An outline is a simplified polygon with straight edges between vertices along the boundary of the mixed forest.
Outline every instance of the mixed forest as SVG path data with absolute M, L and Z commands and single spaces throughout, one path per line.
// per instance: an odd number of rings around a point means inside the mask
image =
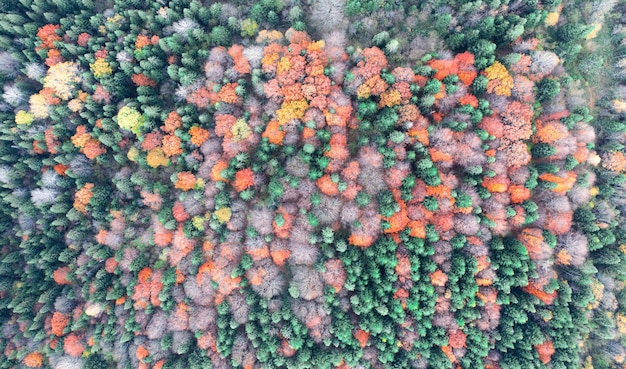
M 615 0 L 433 0 L 232 0 L 19 0 L 0 3 L 0 368 L 106 369 L 227 368 L 262 369 L 434 368 L 439 369 L 626 368 L 626 2 Z

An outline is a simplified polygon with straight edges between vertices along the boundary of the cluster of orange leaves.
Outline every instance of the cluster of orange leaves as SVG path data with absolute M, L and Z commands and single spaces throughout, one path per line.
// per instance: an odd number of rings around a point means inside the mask
M 38 29 L 37 36 L 41 41 L 41 45 L 39 45 L 35 50 L 43 49 L 47 50 L 47 57 L 45 63 L 48 66 L 52 66 L 64 60 L 60 52 L 56 47 L 54 43 L 62 40 L 61 36 L 57 34 L 57 31 L 61 29 L 60 25 L 46 24 Z
M 75 193 L 75 198 L 73 206 L 75 209 L 83 213 L 86 213 L 86 208 L 90 200 L 93 195 L 92 188 L 93 190 L 94 184 L 92 183 L 87 183 Z

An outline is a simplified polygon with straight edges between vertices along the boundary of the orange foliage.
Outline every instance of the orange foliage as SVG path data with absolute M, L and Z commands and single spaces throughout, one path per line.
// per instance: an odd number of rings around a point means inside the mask
M 140 345 L 136 350 L 136 358 L 141 361 L 141 360 L 145 359 L 149 354 L 149 351 L 142 345 Z
M 91 160 L 95 159 L 97 157 L 102 154 L 106 153 L 106 150 L 97 139 L 89 139 L 84 146 L 81 151 L 85 154 L 85 156 Z
M 37 368 L 42 366 L 43 362 L 43 356 L 41 353 L 37 352 L 32 352 L 25 356 L 23 360 L 23 364 L 30 368 Z
M 351 235 L 348 240 L 351 245 L 357 246 L 362 248 L 366 248 L 372 245 L 376 239 L 374 236 L 367 234 L 362 231 L 356 231 L 351 234 Z
M 189 219 L 190 215 L 186 212 L 181 202 L 176 200 L 172 208 L 172 211 L 174 219 L 178 222 L 183 222 Z
M 410 280 L 411 278 L 411 264 L 409 258 L 406 256 L 397 254 L 398 263 L 396 265 L 395 270 L 399 277 L 400 281 L 405 280 Z
M 56 31 L 60 29 L 60 25 L 46 24 L 48 25 L 43 26 L 38 29 L 37 36 L 42 42 L 42 47 L 47 49 L 51 49 L 55 48 L 54 42 L 63 40 L 56 32 Z
M 237 83 L 228 83 L 222 87 L 218 93 L 218 101 L 227 103 L 232 104 L 236 103 L 239 97 L 237 96 L 235 92 L 237 85 Z
M 570 171 L 560 175 L 557 175 L 549 173 L 544 173 L 539 176 L 540 179 L 547 182 L 555 183 L 557 185 L 550 191 L 563 195 L 568 191 L 575 185 L 576 181 L 576 174 Z
M 65 328 L 69 322 L 69 317 L 57 311 L 56 310 L 53 314 L 51 321 L 51 333 L 59 337 L 63 335 L 63 332 Z
M 570 229 L 572 224 L 573 212 L 569 210 L 569 212 L 558 213 L 554 214 L 549 214 L 544 225 L 544 229 L 551 231 L 554 235 L 559 235 L 567 233 Z
M 489 192 L 496 193 L 502 193 L 507 191 L 509 184 L 509 180 L 506 176 L 500 175 L 499 176 L 489 177 L 484 177 L 482 184 Z
M 159 146 L 161 145 L 162 139 L 163 138 L 161 133 L 154 131 L 156 132 L 151 132 L 143 136 L 143 140 L 141 144 L 141 148 L 146 151 L 149 151 L 154 149 Z
M 55 165 L 54 166 L 53 168 L 56 173 L 63 176 L 66 176 L 66 170 L 70 167 L 68 166 L 60 163 Z
M 163 200 L 161 196 L 157 193 L 151 193 L 144 190 L 143 189 L 140 193 L 144 205 L 148 206 L 151 210 L 157 211 L 161 208 Z
M 521 203 L 529 199 L 531 195 L 530 190 L 522 185 L 513 185 L 509 186 L 508 191 L 510 196 L 511 202 L 516 203 Z
M 346 274 L 343 265 L 342 261 L 338 259 L 330 259 L 325 263 L 326 270 L 323 275 L 324 281 L 337 292 L 339 292 L 343 286 L 346 278 Z
M 357 178 L 360 172 L 360 168 L 358 162 L 354 161 L 351 161 L 351 162 L 347 164 L 341 173 L 346 180 L 355 181 Z
M 458 66 L 454 60 L 431 59 L 428 64 L 433 70 L 437 70 L 434 76 L 435 79 L 442 80 L 449 75 L 458 73 Z
M 360 329 L 356 331 L 353 334 L 355 338 L 358 341 L 361 348 L 364 348 L 367 344 L 370 334 L 370 333 Z
M 63 266 L 65 267 L 60 267 L 56 269 L 53 273 L 53 278 L 56 283 L 60 285 L 62 285 L 71 284 L 71 283 L 68 279 L 68 275 L 71 269 L 67 266 Z
M 526 228 L 520 232 L 517 238 L 526 248 L 531 259 L 536 260 L 541 257 L 542 251 L 544 238 L 541 230 L 536 228 Z
M 180 138 L 172 134 L 167 134 L 169 135 L 164 136 L 162 140 L 162 148 L 163 152 L 166 156 L 170 157 L 182 154 L 184 152 L 180 146 L 181 142 Z
M 452 348 L 448 345 L 446 346 L 442 346 L 441 349 L 442 351 L 451 362 L 454 363 L 458 360 L 452 351 Z
M 233 69 L 237 72 L 241 74 L 246 74 L 250 73 L 251 69 L 248 59 L 243 55 L 244 48 L 240 45 L 234 45 L 229 48 L 228 53 L 231 57 L 233 59 L 234 63 Z
M 194 248 L 195 244 L 193 240 L 188 239 L 185 235 L 183 231 L 183 227 L 182 223 L 179 223 L 178 227 L 174 234 L 172 242 L 172 248 L 168 256 L 169 261 L 171 266 L 177 266 L 180 260 L 184 257 L 190 253 Z
M 395 213 L 389 218 L 382 218 L 390 223 L 390 227 L 384 230 L 384 233 L 396 233 L 401 231 L 405 229 L 408 224 L 410 220 L 406 210 L 406 206 L 402 207 L 401 205 L 401 210 Z
M 84 347 L 79 336 L 74 333 L 72 333 L 65 337 L 64 342 L 64 352 L 70 356 L 75 357 L 80 357 L 84 351 Z
M 138 51 L 139 50 L 146 46 L 150 45 L 150 39 L 145 35 L 141 34 L 137 36 L 135 43 L 135 47 Z
M 410 228 L 410 236 L 419 238 L 424 239 L 425 239 L 426 235 L 426 230 L 425 226 L 426 226 L 425 222 L 416 220 L 412 220 L 408 223 L 408 227 Z
M 281 215 L 283 219 L 283 225 L 278 225 L 275 218 L 272 224 L 274 228 L 274 232 L 278 238 L 285 239 L 289 237 L 293 224 L 293 219 L 291 215 L 287 213 L 287 212 L 281 205 L 276 211 L 277 215 Z
M 540 300 L 545 304 L 548 305 L 552 304 L 554 300 L 557 296 L 557 292 L 548 293 L 539 288 L 532 281 L 529 285 L 522 288 L 523 291 L 536 297 Z
M 236 191 L 240 192 L 253 186 L 254 184 L 254 172 L 249 168 L 238 170 L 235 175 L 235 179 L 233 183 L 233 187 L 234 187 Z
M 156 87 L 156 82 L 148 77 L 144 74 L 132 74 L 131 79 L 135 85 L 139 86 L 143 86 Z
M 466 334 L 464 333 L 460 330 L 456 330 L 449 334 L 449 346 L 456 349 L 465 348 L 466 346 Z
M 616 172 L 621 172 L 626 170 L 626 157 L 623 152 L 616 151 L 612 151 L 602 155 L 602 167 L 608 170 Z
M 278 145 L 282 144 L 285 135 L 285 131 L 282 131 L 280 123 L 276 120 L 271 120 L 267 125 L 264 132 L 263 131 L 262 137 L 268 139 L 270 143 Z
M 548 340 L 547 340 L 542 343 L 534 346 L 537 351 L 539 358 L 544 364 L 548 364 L 551 360 L 551 356 L 555 353 L 555 350 L 552 341 Z
M 175 186 L 175 187 L 184 191 L 188 191 L 194 189 L 196 185 L 196 179 L 194 175 L 190 172 L 186 171 L 185 172 L 181 172 L 177 173 L 177 180 Z
M 118 265 L 118 264 L 114 257 L 109 257 L 111 258 L 106 259 L 105 264 L 105 270 L 109 273 L 114 273 Z
M 430 148 L 429 151 L 430 151 L 431 159 L 434 162 L 449 162 L 453 160 L 453 159 L 452 155 L 445 153 L 434 148 Z
M 274 263 L 279 266 L 284 266 L 285 262 L 289 257 L 291 252 L 287 249 L 272 251 L 271 256 Z
M 431 283 L 435 286 L 443 286 L 447 283 L 448 279 L 447 275 L 439 269 L 436 270 L 436 271 L 430 274 Z
M 164 125 L 160 127 L 164 132 L 171 133 L 172 133 L 182 125 L 182 119 L 180 115 L 175 111 L 173 111 L 169 113 L 164 122 Z
M 318 179 L 316 182 L 317 186 L 320 190 L 323 193 L 329 196 L 333 196 L 338 194 L 339 192 L 338 187 L 338 183 L 332 181 L 332 180 L 329 174 L 326 174 Z
M 221 176 L 221 172 L 226 169 L 228 168 L 229 164 L 224 160 L 219 160 L 213 167 L 211 171 L 211 180 L 215 182 L 221 181 L 228 182 L 228 180 Z
M 560 139 L 567 137 L 569 133 L 566 127 L 559 123 L 555 123 L 542 125 L 539 124 L 539 121 L 537 121 L 537 130 L 533 138 L 533 142 L 552 143 Z
M 190 142 L 195 145 L 200 146 L 209 138 L 210 134 L 208 130 L 201 128 L 197 126 L 193 126 L 189 129 L 189 133 L 191 137 Z

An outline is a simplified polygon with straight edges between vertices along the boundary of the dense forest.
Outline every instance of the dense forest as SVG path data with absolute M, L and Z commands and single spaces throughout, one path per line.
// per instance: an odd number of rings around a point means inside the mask
M 626 368 L 626 2 L 615 0 L 338 0 L 231 0 L 1 0 L 0 4 L 0 368 L 106 369 L 285 368 L 585 369 Z

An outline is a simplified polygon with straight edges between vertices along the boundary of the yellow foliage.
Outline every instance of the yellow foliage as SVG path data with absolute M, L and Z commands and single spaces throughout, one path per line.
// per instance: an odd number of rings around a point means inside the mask
M 44 96 L 40 94 L 35 94 L 30 97 L 29 101 L 30 105 L 30 111 L 35 119 L 44 119 L 49 116 L 48 105 Z
M 71 137 L 71 141 L 75 147 L 79 148 L 83 148 L 87 143 L 89 141 L 92 139 L 91 135 L 88 133 L 79 133 Z
M 401 103 L 401 95 L 399 91 L 395 89 L 389 89 L 381 94 L 380 100 L 380 104 L 384 106 L 391 107 L 398 105 Z
M 275 30 L 267 31 L 269 30 L 261 30 L 258 35 L 256 41 L 258 43 L 270 42 L 275 41 L 279 41 L 283 38 L 283 34 L 279 31 Z
M 72 112 L 80 112 L 82 109 L 84 104 L 83 103 L 81 100 L 76 98 L 76 99 L 69 100 L 68 107 Z
M 192 218 L 192 224 L 196 229 L 201 231 L 204 230 L 204 226 L 203 225 L 204 221 L 204 217 L 197 215 Z
M 548 13 L 545 19 L 544 24 L 547 26 L 553 26 L 557 24 L 560 16 L 560 13 L 558 12 L 552 12 Z
M 134 146 L 130 148 L 127 154 L 127 158 L 131 161 L 135 163 L 139 155 L 139 150 L 135 147 Z
M 604 294 L 604 284 L 603 284 L 596 280 L 591 285 L 592 294 L 594 295 L 594 301 L 589 304 L 588 308 L 593 309 L 597 308 L 599 305 L 602 298 Z
M 279 110 L 276 111 L 280 125 L 283 125 L 294 119 L 300 119 L 303 117 L 306 110 L 309 106 L 305 99 L 299 99 L 301 100 L 296 100 L 284 102 Z
M 74 84 L 80 82 L 78 64 L 71 62 L 61 62 L 63 63 L 58 63 L 52 66 L 48 69 L 47 74 L 44 78 L 44 88 L 48 88 L 53 89 L 58 97 L 63 100 L 67 100 L 72 97 Z
M 230 131 L 233 135 L 234 140 L 237 141 L 241 141 L 247 139 L 252 133 L 252 131 L 243 118 L 241 118 L 237 120 L 236 121 L 231 128 Z
M 279 61 L 277 67 L 277 73 L 283 73 L 289 70 L 292 66 L 292 64 L 288 57 L 282 57 Z
M 370 97 L 371 95 L 371 91 L 370 87 L 366 84 L 361 84 L 357 89 L 357 97 L 361 99 L 366 99 Z
M 118 113 L 117 117 L 118 125 L 122 128 L 130 131 L 138 135 L 142 126 L 144 122 L 143 116 L 136 110 L 130 107 L 124 106 Z
M 484 70 L 485 75 L 489 81 L 488 83 L 487 90 L 490 93 L 494 93 L 501 96 L 510 96 L 514 84 L 513 79 L 509 73 L 504 65 L 497 61 L 495 61 L 492 65 Z
M 16 124 L 21 125 L 30 125 L 34 119 L 33 114 L 21 110 L 19 111 L 18 111 L 15 117 L 15 120 Z
M 92 68 L 93 73 L 96 78 L 101 78 L 112 73 L 112 69 L 108 62 L 103 58 L 97 58 L 95 62 L 90 64 L 91 70 Z
M 617 313 L 616 316 L 617 326 L 620 333 L 625 334 L 626 334 L 626 316 L 620 313 Z
M 587 41 L 588 40 L 595 38 L 598 34 L 599 32 L 602 28 L 602 24 L 600 23 L 594 23 L 591 25 L 595 27 L 594 28 L 586 37 Z
M 614 99 L 612 102 L 612 106 L 615 111 L 619 113 L 621 113 L 626 112 L 626 101 L 621 100 L 617 99 Z
M 225 207 L 215 211 L 214 215 L 220 223 L 224 223 L 230 220 L 232 213 L 230 209 Z
M 169 164 L 169 160 L 165 155 L 163 151 L 160 147 L 158 147 L 148 152 L 146 159 L 149 166 L 153 168 L 156 168 L 160 166 L 166 166 Z

